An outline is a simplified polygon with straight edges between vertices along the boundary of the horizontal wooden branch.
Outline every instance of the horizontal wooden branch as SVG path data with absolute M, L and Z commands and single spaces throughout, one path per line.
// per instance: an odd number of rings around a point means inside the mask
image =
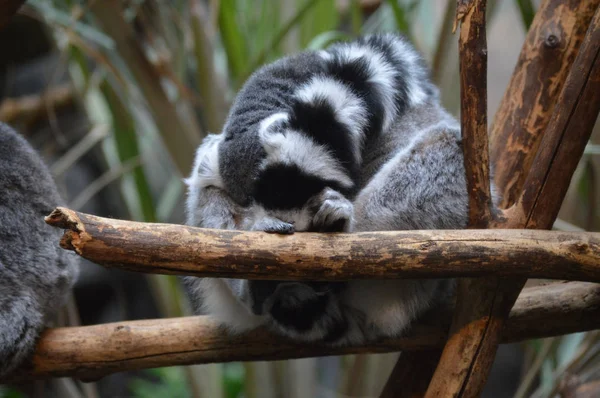
M 203 363 L 239 361 L 269 360 L 375 352 L 390 352 L 402 350 L 422 350 L 440 347 L 444 344 L 451 315 L 450 307 L 437 310 L 412 329 L 406 336 L 394 339 L 388 339 L 362 346 L 344 347 L 329 347 L 313 344 L 297 344 L 259 329 L 242 336 L 230 336 L 218 327 L 211 318 L 205 316 L 165 319 L 142 320 L 90 326 L 50 329 L 43 333 L 29 368 L 15 372 L 14 377 L 23 380 L 68 376 L 88 380 L 93 380 L 115 372 L 146 368 Z M 582 282 L 569 282 L 525 289 L 513 309 L 503 334 L 503 342 L 514 342 L 532 338 L 546 337 L 600 328 L 600 285 Z
M 105 266 L 147 273 L 174 274 L 221 277 L 243 277 L 252 279 L 305 280 L 330 280 L 404 278 L 428 278 L 497 275 L 518 275 L 538 278 L 580 280 L 600 282 L 600 233 L 517 230 L 458 230 L 406 231 L 341 234 L 300 233 L 289 236 L 274 235 L 265 233 L 203 229 L 177 225 L 143 223 L 102 218 L 58 207 L 45 221 L 51 225 L 67 229 L 60 244 L 65 248 L 73 250 L 86 259 Z

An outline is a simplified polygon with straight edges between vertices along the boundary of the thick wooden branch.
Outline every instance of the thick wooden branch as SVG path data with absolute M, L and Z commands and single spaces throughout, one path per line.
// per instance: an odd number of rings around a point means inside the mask
M 541 148 L 526 181 L 522 197 L 514 208 L 505 213 L 508 217 L 505 221 L 495 223 L 495 227 L 530 228 L 549 229 L 554 221 L 573 173 L 591 133 L 600 105 L 598 81 L 598 46 L 600 42 L 598 35 L 600 12 L 596 11 L 582 45 L 567 77 L 540 147 Z M 427 394 L 433 397 L 442 393 L 447 395 L 469 397 L 479 396 L 486 380 L 493 361 L 505 319 L 526 279 L 503 280 L 490 278 L 482 281 L 459 286 L 458 301 L 453 329 L 458 331 L 451 334 Z
M 444 343 L 451 310 L 447 308 L 435 311 L 403 337 L 383 340 L 363 346 L 345 347 L 329 347 L 313 344 L 297 344 L 259 329 L 242 336 L 231 336 L 219 328 L 212 319 L 206 316 L 166 319 L 141 320 L 91 326 L 50 329 L 43 333 L 30 365 L 14 373 L 12 381 L 67 376 L 88 380 L 94 380 L 115 372 L 146 368 L 204 363 L 237 361 L 272 360 L 357 353 L 426 350 L 439 347 Z M 512 311 L 502 337 L 502 342 L 512 342 L 533 338 L 545 337 L 600 328 L 600 285 L 580 282 L 570 282 L 549 285 L 524 290 Z
M 456 21 L 461 23 L 459 42 L 460 65 L 461 125 L 467 186 L 469 198 L 469 228 L 488 228 L 493 220 L 489 175 L 489 154 L 487 130 L 487 52 L 486 29 L 486 0 L 458 0 Z M 450 336 L 443 350 L 438 364 L 425 395 L 427 397 L 450 396 L 478 396 L 487 379 L 491 366 L 476 369 L 474 365 L 482 351 L 481 347 L 487 344 L 497 347 L 499 335 L 487 338 L 488 325 L 493 321 L 490 309 L 494 304 L 496 287 L 498 283 L 497 276 L 479 279 L 463 279 L 458 282 L 456 307 L 450 331 Z M 495 351 L 490 353 L 484 353 L 493 359 Z M 472 389 L 472 393 L 465 392 Z
M 595 281 L 600 282 L 600 233 L 514 230 L 454 230 L 406 231 L 341 234 L 301 233 L 283 236 L 265 233 L 203 229 L 178 225 L 132 222 L 98 217 L 58 207 L 45 221 L 51 225 L 67 229 L 61 241 L 62 247 L 75 251 L 84 258 L 105 266 L 147 273 L 174 274 L 221 277 L 241 277 L 253 279 L 332 280 L 400 278 L 428 278 L 493 275 L 520 275 L 543 278 Z
M 461 127 L 468 194 L 469 198 L 469 228 L 486 228 L 490 222 L 492 205 L 490 190 L 489 167 L 489 154 L 487 130 L 487 46 L 485 26 L 486 1 L 478 0 L 459 0 L 457 4 L 457 20 L 462 21 L 459 41 L 460 61 L 459 65 L 460 73 Z
M 491 157 L 494 167 L 494 177 L 502 198 L 501 207 L 506 208 L 515 203 L 521 192 L 526 178 L 533 163 L 545 130 L 550 124 L 550 118 L 556 104 L 561 104 L 558 98 L 594 14 L 600 4 L 600 0 L 543 0 L 539 8 L 527 35 L 514 72 L 494 119 L 490 132 Z
M 590 24 L 589 28 L 559 96 L 547 129 L 530 172 L 526 180 L 524 189 L 512 211 L 511 226 L 518 227 L 549 229 L 559 213 L 561 203 L 569 187 L 572 174 L 579 162 L 597 119 L 600 109 L 600 5 Z M 557 196 L 561 200 L 556 203 Z

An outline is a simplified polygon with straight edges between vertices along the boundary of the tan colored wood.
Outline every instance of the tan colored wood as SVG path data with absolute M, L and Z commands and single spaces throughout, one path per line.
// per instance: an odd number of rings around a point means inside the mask
M 594 13 L 600 4 L 600 0 L 543 0 L 529 30 L 509 84 L 495 116 L 490 130 L 491 160 L 495 166 L 494 173 L 495 182 L 501 190 L 502 198 L 501 207 L 506 208 L 515 203 L 520 194 L 539 147 L 544 132 L 549 125 L 557 101 Z
M 51 225 L 67 229 L 61 241 L 62 247 L 75 251 L 84 258 L 107 267 L 147 273 L 174 274 L 221 277 L 242 277 L 252 279 L 330 280 L 400 278 L 419 278 L 497 275 L 517 275 L 553 279 L 600 281 L 600 233 L 515 230 L 440 230 L 373 232 L 342 234 L 299 233 L 285 236 L 264 233 L 205 229 L 177 225 L 136 222 L 103 218 L 58 207 L 45 221 Z
M 558 101 L 561 106 L 554 109 L 533 166 L 525 182 L 523 194 L 515 207 L 494 220 L 482 211 L 470 211 L 470 223 L 476 223 L 475 216 L 481 217 L 481 222 L 472 225 L 484 226 L 488 220 L 491 227 L 532 228 L 551 228 L 569 183 L 570 179 L 592 130 L 600 104 L 597 67 L 598 42 L 596 15 L 590 24 L 590 29 L 582 43 L 580 51 L 566 79 Z M 495 277 L 479 280 L 463 281 L 459 284 L 456 309 L 450 335 L 426 395 L 430 397 L 445 396 L 476 397 L 481 394 L 494 359 L 504 322 L 526 279 L 502 280 Z M 474 75 L 485 81 L 485 53 L 475 51 L 484 47 L 485 24 L 480 2 L 459 1 L 459 15 L 465 15 L 459 42 L 461 53 L 461 72 L 463 132 L 463 137 L 482 137 L 485 126 L 472 121 L 475 114 L 485 112 L 484 100 L 469 99 L 476 92 L 479 98 L 485 98 L 485 82 L 477 81 Z M 486 163 L 479 166 L 472 160 L 478 158 L 485 163 L 486 157 L 477 154 L 487 149 L 476 144 L 477 139 L 465 140 L 465 161 L 467 176 L 476 174 L 477 167 L 487 170 Z M 480 209 L 487 200 L 477 179 L 473 177 L 469 182 L 470 205 Z M 518 159 L 505 160 L 496 166 L 502 170 L 519 165 Z M 534 142 L 529 146 L 520 146 L 531 159 L 538 149 Z M 543 95 L 543 84 L 533 85 Z M 499 185 L 502 192 L 511 187 Z M 542 19 L 546 16 L 543 12 L 537 15 Z
M 90 326 L 59 328 L 46 330 L 41 337 L 30 365 L 15 372 L 12 381 L 66 376 L 89 380 L 97 379 L 112 373 L 146 368 L 204 363 L 238 361 L 270 360 L 359 353 L 428 350 L 443 346 L 452 311 L 448 308 L 437 311 L 424 319 L 405 336 L 354 347 L 328 347 L 315 344 L 297 344 L 259 329 L 242 336 L 233 337 L 229 335 L 206 316 L 130 321 Z M 502 342 L 513 342 L 526 339 L 546 337 L 600 328 L 600 285 L 586 282 L 570 282 L 549 285 L 524 290 L 512 311 L 503 334 Z

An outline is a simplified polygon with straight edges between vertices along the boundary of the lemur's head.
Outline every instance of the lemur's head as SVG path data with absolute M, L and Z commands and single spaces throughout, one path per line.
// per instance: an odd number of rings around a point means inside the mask
M 347 170 L 329 149 L 301 131 L 296 130 L 285 113 L 277 113 L 267 117 L 252 131 L 230 137 L 226 134 L 208 136 L 198 150 L 193 175 L 188 181 L 191 190 L 211 187 L 219 189 L 236 204 L 236 214 L 221 214 L 235 218 L 235 223 L 223 222 L 222 225 L 235 225 L 236 229 L 288 234 L 295 232 L 346 232 L 351 229 L 353 209 L 349 198 L 354 188 L 354 183 Z
M 344 195 L 352 190 L 354 184 L 345 170 L 324 146 L 320 145 L 291 127 L 286 114 L 274 114 L 263 121 L 253 137 L 238 137 L 228 140 L 226 135 L 209 135 L 198 150 L 194 172 L 188 182 L 191 190 L 211 187 L 220 189 L 231 201 L 235 202 L 236 214 L 219 211 L 220 217 L 231 217 L 234 222 L 220 220 L 218 225 L 235 225 L 237 229 L 286 234 L 305 231 L 314 232 L 345 232 L 351 229 L 353 210 L 352 202 Z M 253 314 L 269 316 L 277 329 L 293 337 L 311 340 L 334 339 L 339 331 L 341 312 L 338 307 L 336 295 L 343 287 L 342 283 L 271 281 L 242 281 L 230 280 L 229 284 L 232 289 L 243 289 L 235 294 Z M 201 222 L 199 226 L 214 227 Z

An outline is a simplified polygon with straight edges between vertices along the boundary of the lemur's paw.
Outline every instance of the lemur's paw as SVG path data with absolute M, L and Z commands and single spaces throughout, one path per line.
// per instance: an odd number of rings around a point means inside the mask
M 249 230 L 256 231 L 263 231 L 268 233 L 285 234 L 292 234 L 295 232 L 295 228 L 293 224 L 285 222 L 276 218 L 272 217 L 266 216 L 255 223 Z
M 352 203 L 340 193 L 327 187 L 315 200 L 315 205 L 318 209 L 313 218 L 311 230 L 318 232 L 350 232 L 353 219 L 354 208 Z

